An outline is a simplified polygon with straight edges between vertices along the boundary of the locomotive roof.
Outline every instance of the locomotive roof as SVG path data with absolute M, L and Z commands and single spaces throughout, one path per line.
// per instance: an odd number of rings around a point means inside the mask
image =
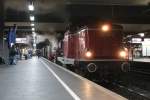
M 71 29 L 68 30 L 70 31 L 69 34 L 73 34 L 81 31 L 82 30 L 98 30 L 100 25 L 104 25 L 102 24 L 98 25 L 91 25 L 81 26 L 80 28 L 78 27 L 75 28 L 75 27 Z M 113 30 L 123 30 L 123 26 L 121 25 L 115 24 L 111 24 Z

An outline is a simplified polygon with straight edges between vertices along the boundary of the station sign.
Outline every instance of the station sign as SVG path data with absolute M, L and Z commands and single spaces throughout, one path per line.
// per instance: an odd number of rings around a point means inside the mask
M 132 43 L 142 43 L 142 39 L 140 38 L 132 38 Z
M 22 43 L 27 44 L 27 38 L 16 38 L 16 43 Z

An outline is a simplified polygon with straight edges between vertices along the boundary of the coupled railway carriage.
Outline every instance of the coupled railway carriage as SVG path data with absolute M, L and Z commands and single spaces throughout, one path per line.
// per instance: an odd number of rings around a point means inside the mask
M 70 69 L 82 71 L 80 72 L 88 74 L 91 73 L 97 73 L 98 77 L 101 78 L 105 78 L 118 77 L 119 74 L 123 72 L 128 72 L 130 69 L 130 65 L 128 62 L 128 51 L 127 49 L 123 47 L 123 41 L 122 43 L 123 38 L 122 27 L 117 25 L 113 25 L 105 24 L 107 25 L 103 25 L 99 28 L 93 27 L 85 27 L 79 30 L 72 34 L 69 30 L 65 34 L 63 42 L 63 53 L 64 53 L 63 57 L 58 57 L 58 60 L 62 63 L 67 66 L 69 66 Z

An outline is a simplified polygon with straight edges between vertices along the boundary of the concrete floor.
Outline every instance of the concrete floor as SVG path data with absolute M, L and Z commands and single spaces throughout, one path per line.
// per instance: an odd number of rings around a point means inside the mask
M 150 58 L 139 58 L 137 59 L 133 59 L 133 61 L 142 62 L 149 62 L 150 64 Z
M 60 68 L 56 65 L 43 59 L 39 59 L 34 57 L 34 58 L 27 60 L 23 60 L 18 62 L 17 65 L 11 65 L 13 66 L 5 65 L 0 65 L 0 100 L 124 100 L 126 99 L 97 85 L 75 74 L 73 74 L 61 68 Z

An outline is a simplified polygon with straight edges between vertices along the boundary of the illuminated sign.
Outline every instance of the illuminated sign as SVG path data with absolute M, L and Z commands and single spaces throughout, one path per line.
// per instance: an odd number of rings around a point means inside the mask
M 132 43 L 141 43 L 142 41 L 142 39 L 140 38 L 132 38 Z
M 16 43 L 22 43 L 26 44 L 27 42 L 27 38 L 16 38 Z

